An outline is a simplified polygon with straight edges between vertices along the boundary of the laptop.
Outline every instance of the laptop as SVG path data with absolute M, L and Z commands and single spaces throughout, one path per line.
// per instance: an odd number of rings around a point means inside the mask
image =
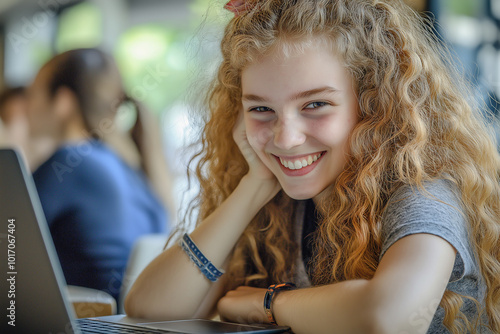
M 200 333 L 206 334 L 227 333 L 279 333 L 288 331 L 289 327 L 256 324 L 246 325 L 199 319 L 157 322 L 129 318 L 124 315 L 82 319 L 75 319 L 74 311 L 66 296 L 66 285 L 60 265 L 33 181 L 19 153 L 12 149 L 0 149 L 0 264 L 2 275 L 0 282 L 0 323 L 0 333 L 68 333 L 82 334 L 89 333 Z

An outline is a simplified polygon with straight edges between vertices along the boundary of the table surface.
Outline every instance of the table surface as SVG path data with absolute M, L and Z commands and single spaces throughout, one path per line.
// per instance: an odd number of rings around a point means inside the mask
M 162 321 L 153 321 L 144 319 L 134 318 L 129 317 L 124 314 L 118 314 L 120 315 L 116 315 L 101 317 L 96 318 L 96 319 L 100 319 L 106 321 L 122 323 L 127 324 L 140 324 L 145 323 L 160 322 Z M 285 333 L 293 333 L 290 331 L 285 331 L 287 332 L 282 332 Z

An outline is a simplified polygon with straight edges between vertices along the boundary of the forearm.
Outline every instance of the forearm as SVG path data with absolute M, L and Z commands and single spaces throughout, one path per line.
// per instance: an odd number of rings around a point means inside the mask
M 126 299 L 125 306 L 128 315 L 138 317 L 172 319 L 192 317 L 209 292 L 215 285 L 203 276 L 178 245 L 173 245 L 156 258 L 141 274 L 135 282 Z M 191 237 L 198 247 L 215 266 L 220 268 L 228 257 L 235 244 L 255 214 L 275 195 L 263 184 L 244 178 L 233 193 L 208 217 L 191 233 Z
M 251 220 L 258 212 L 277 192 L 266 188 L 268 184 L 262 183 L 262 184 L 244 177 L 233 193 L 208 217 L 199 224 L 199 225 L 190 235 L 193 240 L 207 258 L 211 260 L 213 264 L 219 267 L 222 265 Z
M 456 251 L 448 242 L 437 236 L 423 233 L 407 236 L 397 241 L 389 248 L 381 260 L 373 277 L 369 280 L 357 279 L 317 287 L 277 292 L 271 305 L 277 324 L 291 327 L 294 333 L 362 333 L 366 334 L 381 333 L 385 334 L 398 333 L 425 333 L 431 325 L 450 278 L 455 263 Z M 222 317 L 237 322 L 268 321 L 263 306 L 266 289 L 241 286 L 229 292 L 218 302 L 218 310 Z
M 369 288 L 370 281 L 364 280 L 350 280 L 334 284 L 310 288 L 279 292 L 273 302 L 273 309 L 275 318 L 278 324 L 290 326 L 295 334 L 308 333 L 320 334 L 325 333 L 372 333 L 373 326 Z
M 427 332 L 450 278 L 456 257 L 456 251 L 449 243 L 437 236 L 426 234 L 416 234 L 405 237 L 392 245 L 382 259 L 373 278 L 369 280 L 352 280 L 314 288 L 281 292 L 275 297 L 274 312 L 278 324 L 290 326 L 296 334 L 307 333 L 423 333 Z

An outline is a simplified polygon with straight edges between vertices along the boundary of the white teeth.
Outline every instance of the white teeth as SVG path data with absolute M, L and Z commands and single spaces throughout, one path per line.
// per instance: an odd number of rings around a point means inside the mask
M 288 161 L 281 158 L 280 159 L 281 164 L 285 167 L 292 170 L 300 169 L 309 165 L 316 161 L 321 157 L 322 153 L 305 157 L 302 160 Z

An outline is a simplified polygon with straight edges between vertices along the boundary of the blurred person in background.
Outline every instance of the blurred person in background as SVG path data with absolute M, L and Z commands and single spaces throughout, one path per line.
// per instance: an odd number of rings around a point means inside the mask
M 2 146 L 15 148 L 23 154 L 31 170 L 33 170 L 40 165 L 50 152 L 53 145 L 53 140 L 49 137 L 41 137 L 36 140 L 30 140 L 28 119 L 27 118 L 27 103 L 26 88 L 22 86 L 11 88 L 6 88 L 0 95 L 0 119 L 4 126 L 0 130 L 0 143 Z
M 7 142 L 7 137 L 5 131 L 6 131 L 3 124 L 2 120 L 0 118 L 0 148 L 5 147 Z
M 47 137 L 53 138 L 52 154 L 33 174 L 35 182 L 66 280 L 68 284 L 93 288 L 105 291 L 118 298 L 125 269 L 133 244 L 140 236 L 155 233 L 166 233 L 169 221 L 167 211 L 151 185 L 168 178 L 166 164 L 162 158 L 161 141 L 156 130 L 142 128 L 155 122 L 139 105 L 125 94 L 120 74 L 112 57 L 96 49 L 76 49 L 57 55 L 42 67 L 28 91 L 28 117 L 32 139 Z M 138 116 L 130 132 L 120 131 L 114 123 L 118 108 L 125 102 L 135 104 Z
M 14 88 L 6 88 L 0 95 L 0 118 L 4 126 L 4 135 L 9 142 L 23 146 L 26 142 L 28 138 L 28 127 L 26 111 L 26 104 L 25 87 L 16 87 Z

